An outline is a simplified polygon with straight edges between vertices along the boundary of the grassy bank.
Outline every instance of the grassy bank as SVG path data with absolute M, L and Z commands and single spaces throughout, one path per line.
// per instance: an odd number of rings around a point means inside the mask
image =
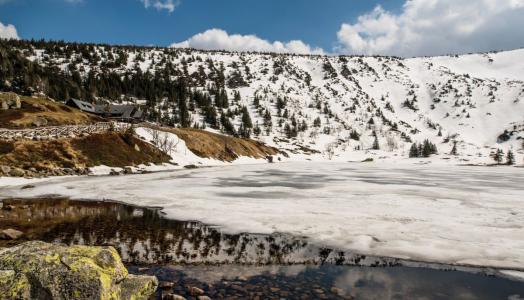
M 114 167 L 122 167 L 150 163 L 161 163 L 170 161 L 169 156 L 151 145 L 131 135 L 107 132 L 109 133 L 95 134 L 85 137 L 40 141 L 23 140 L 10 142 L 0 142 L 0 165 L 24 169 L 34 168 L 39 171 L 60 168 L 82 168 L 103 165 Z

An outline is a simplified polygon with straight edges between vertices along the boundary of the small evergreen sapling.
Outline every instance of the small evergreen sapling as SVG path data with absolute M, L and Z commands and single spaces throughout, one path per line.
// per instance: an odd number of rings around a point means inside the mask
M 378 137 L 375 131 L 374 134 L 374 140 L 372 148 L 374 150 L 379 150 L 380 148 Z
M 506 157 L 506 161 L 507 165 L 514 165 L 515 163 L 515 158 L 513 152 L 510 150 L 509 150 Z
M 450 153 L 450 155 L 458 156 L 456 155 L 458 155 L 457 146 L 457 141 L 453 141 L 453 147 Z
M 414 142 L 411 146 L 409 153 L 409 157 L 412 158 L 414 158 L 419 157 L 419 153 L 417 144 L 415 143 Z

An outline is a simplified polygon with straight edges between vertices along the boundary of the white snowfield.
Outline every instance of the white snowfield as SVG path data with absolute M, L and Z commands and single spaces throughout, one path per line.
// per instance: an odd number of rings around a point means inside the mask
M 163 207 L 168 217 L 183 220 L 196 220 L 209 224 L 221 226 L 227 232 L 267 233 L 282 232 L 308 237 L 314 243 L 370 255 L 395 257 L 420 261 L 524 270 L 524 168 L 496 167 L 421 166 L 401 164 L 326 163 L 296 163 L 234 166 L 117 177 L 80 177 L 58 178 L 35 182 L 35 188 L 22 189 L 13 182 L 6 184 L 0 178 L 0 198 L 13 197 L 32 197 L 54 194 L 80 199 L 110 199 L 137 205 Z
M 127 64 L 112 71 L 120 73 L 136 72 L 136 65 L 144 72 L 156 73 L 168 64 L 180 73 L 203 74 L 209 77 L 203 82 L 194 81 L 195 88 L 209 94 L 213 75 L 223 68 L 231 112 L 244 106 L 248 109 L 254 124 L 260 124 L 261 134 L 254 138 L 292 153 L 301 153 L 306 147 L 320 152 L 323 159 L 348 161 L 348 153 L 358 157 L 393 160 L 408 156 L 411 144 L 428 139 L 438 146 L 439 157 L 463 163 L 491 163 L 490 154 L 500 148 L 506 153 L 511 150 L 520 164 L 524 158 L 524 58 L 524 49 L 494 53 L 402 59 L 391 57 L 357 57 L 280 55 L 175 49 L 118 49 L 126 52 Z M 81 76 L 87 76 L 89 71 L 97 72 L 107 67 L 100 65 L 110 57 L 117 58 L 121 55 L 111 47 L 100 46 L 95 48 L 101 59 L 97 66 L 77 53 L 68 60 L 59 52 L 47 53 L 45 49 L 36 49 L 29 59 L 45 65 L 59 65 L 66 73 L 72 60 L 79 70 L 84 69 Z M 162 114 L 171 117 L 177 106 L 167 98 L 156 104 Z M 296 128 L 292 119 L 308 126 L 291 138 L 285 133 L 286 124 Z M 201 124 L 205 121 L 203 109 L 197 107 L 191 113 L 191 124 Z M 238 129 L 241 122 L 241 115 L 231 116 L 231 121 Z M 226 84 L 236 77 L 241 77 L 244 83 L 237 85 Z M 280 112 L 277 106 L 278 98 L 287 99 Z M 381 151 L 372 150 L 376 134 Z M 455 141 L 457 145 L 457 156 L 449 157 Z M 264 115 L 266 109 L 271 117 L 270 125 L 265 123 Z M 498 139 L 506 130 L 508 134 L 504 142 Z M 351 136 L 352 131 L 360 134 L 358 140 Z M 233 95 L 238 92 L 241 97 L 237 102 Z M 258 100 L 255 105 L 255 94 Z

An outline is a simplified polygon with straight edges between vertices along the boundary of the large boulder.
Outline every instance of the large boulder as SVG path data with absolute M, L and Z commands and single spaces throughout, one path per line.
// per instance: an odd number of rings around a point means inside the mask
M 19 238 L 23 235 L 23 232 L 14 229 L 8 228 L 10 229 L 1 230 L 0 233 L 0 239 L 9 240 L 15 240 Z
M 17 94 L 13 93 L 0 93 L 0 110 L 15 109 L 20 109 L 21 107 L 21 102 L 20 98 Z
M 25 243 L 15 247 L 0 250 L 0 299 L 113 299 L 148 299 L 155 291 L 159 281 L 154 277 L 129 275 L 117 252 L 113 247 L 67 246 L 34 241 Z
M 19 168 L 11 168 L 10 172 L 9 173 L 10 176 L 15 177 L 24 177 L 25 175 L 25 171 Z
M 15 271 L 11 270 L 4 271 L 0 270 L 0 299 L 30 299 L 31 295 L 31 289 L 28 278 L 23 274 L 17 274 Z
M 11 167 L 2 165 L 0 165 L 0 173 L 6 175 L 8 175 L 11 171 Z
M 38 116 L 32 121 L 32 125 L 36 127 L 40 127 L 47 126 L 48 124 L 48 120 L 46 118 L 39 116 Z

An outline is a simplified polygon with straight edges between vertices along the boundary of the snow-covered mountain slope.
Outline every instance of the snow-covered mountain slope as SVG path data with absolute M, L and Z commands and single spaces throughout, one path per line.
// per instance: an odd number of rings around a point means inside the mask
M 47 66 L 56 66 L 66 73 L 78 72 L 84 78 L 105 72 L 115 72 L 122 75 L 140 72 L 155 76 L 170 69 L 173 78 L 186 77 L 192 89 L 211 93 L 215 103 L 217 98 L 213 92 L 222 81 L 228 96 L 228 107 L 215 104 L 219 120 L 222 113 L 232 122 L 237 130 L 247 125 L 242 120 L 242 108 L 246 107 L 252 120 L 251 136 L 286 150 L 292 158 L 356 160 L 367 158 L 407 158 L 413 142 L 421 142 L 428 139 L 437 146 L 440 158 L 452 161 L 473 162 L 488 162 L 495 149 L 512 150 L 520 164 L 523 156 L 524 120 L 524 50 L 472 55 L 402 59 L 393 57 L 351 57 L 286 55 L 205 51 L 182 49 L 94 46 L 82 51 L 72 49 L 61 51 L 34 48 L 21 50 L 31 61 Z M 204 125 L 210 130 L 225 130 L 222 122 L 214 129 L 206 123 L 205 112 L 188 97 L 191 124 Z M 164 116 L 176 115 L 177 103 L 166 98 L 151 105 Z M 458 157 L 449 155 L 456 141 Z

